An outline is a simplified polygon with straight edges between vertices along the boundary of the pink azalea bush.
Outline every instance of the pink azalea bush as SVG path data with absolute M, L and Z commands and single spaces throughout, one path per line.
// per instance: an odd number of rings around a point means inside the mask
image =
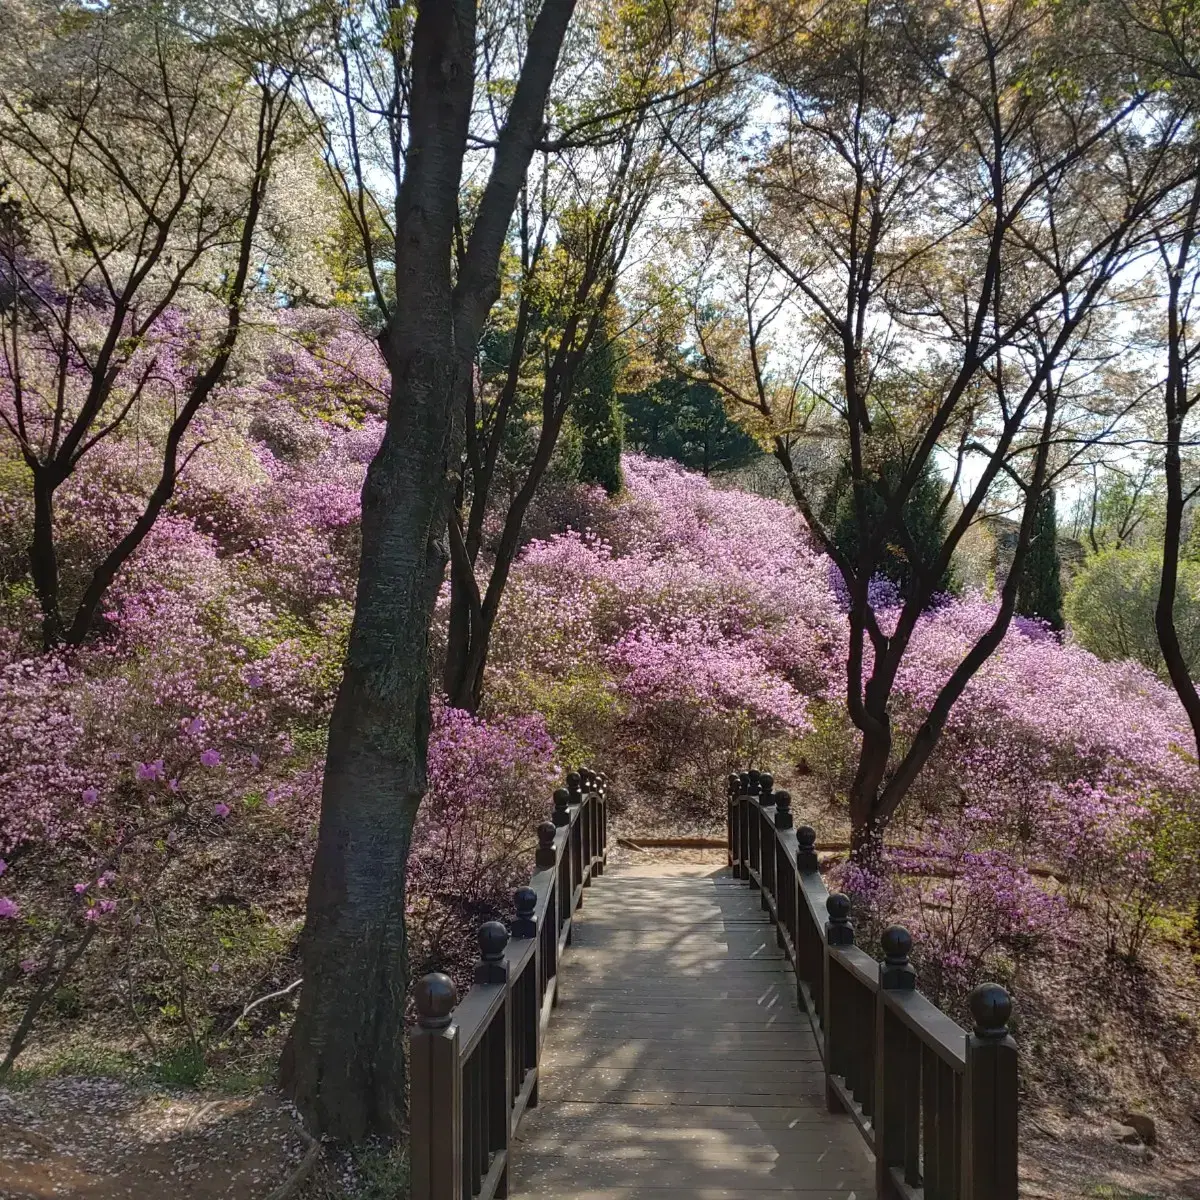
M 382 434 L 387 378 L 375 344 L 336 315 L 285 313 L 246 342 L 236 375 L 194 431 L 198 443 L 173 503 L 108 592 L 98 635 L 81 649 L 43 654 L 24 558 L 31 518 L 24 465 L 0 444 L 0 1000 L 12 1010 L 58 993 L 77 961 L 95 1004 L 121 1005 L 149 1041 L 219 1045 L 249 997 L 290 984 L 320 797 L 325 732 L 353 607 L 361 486 Z M 446 965 L 462 978 L 477 923 L 501 914 L 529 870 L 535 830 L 562 767 L 592 760 L 616 776 L 622 790 L 661 797 L 668 817 L 688 797 L 693 818 L 719 829 L 724 776 L 755 761 L 783 769 L 805 757 L 821 789 L 796 801 L 841 803 L 858 742 L 844 711 L 845 608 L 836 576 L 792 507 L 717 486 L 672 464 L 626 455 L 624 494 L 609 500 L 599 488 L 556 486 L 538 499 L 500 611 L 480 715 L 434 706 L 427 792 L 413 840 L 409 895 L 414 971 Z M 1158 915 L 1195 899 L 1199 779 L 1175 697 L 1143 669 L 1106 663 L 1018 622 L 952 712 L 941 746 L 894 824 L 885 878 L 844 872 L 864 932 L 899 916 L 913 927 L 926 987 L 953 1002 L 986 970 L 1020 971 L 1091 921 L 1114 956 L 1137 957 Z M 138 511 L 153 464 L 144 443 L 131 434 L 97 445 L 59 495 L 67 593 Z M 947 599 L 923 617 L 897 685 L 896 732 L 901 744 L 994 608 L 976 595 Z M 434 642 L 445 636 L 445 595 Z M 161 335 L 186 340 L 184 324 Z
M 380 443 L 386 376 L 374 345 L 336 321 L 284 317 L 275 332 L 258 331 L 239 376 L 201 424 L 206 443 L 189 463 L 175 500 L 107 593 L 99 635 L 82 647 L 41 654 L 23 554 L 31 517 L 23 468 L 0 442 L 0 884 L 0 998 L 7 1014 L 46 1004 L 85 971 L 90 1004 L 122 1006 L 152 1044 L 215 1045 L 252 993 L 290 984 L 319 807 L 325 729 L 339 677 L 357 569 L 359 502 L 367 464 Z M 505 910 L 520 865 L 527 872 L 536 818 L 549 810 L 554 748 L 537 716 L 485 722 L 439 709 L 431 746 L 430 791 L 414 843 L 410 895 L 417 961 L 458 965 L 474 925 Z M 133 439 L 114 438 L 95 447 L 60 494 L 63 542 L 79 572 L 101 555 L 138 512 L 148 452 Z

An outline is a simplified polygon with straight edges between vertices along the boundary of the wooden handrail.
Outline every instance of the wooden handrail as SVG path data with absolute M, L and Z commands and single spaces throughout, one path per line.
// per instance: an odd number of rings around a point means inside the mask
M 824 1067 L 828 1107 L 849 1113 L 876 1157 L 878 1197 L 932 1200 L 1017 1200 L 1018 1049 L 1007 1031 L 1012 1002 L 999 984 L 981 984 L 969 997 L 974 1029 L 970 1034 L 915 989 L 916 976 L 909 960 L 912 938 L 902 926 L 892 926 L 882 935 L 882 963 L 855 945 L 849 898 L 828 891 L 818 870 L 815 831 L 806 825 L 794 830 L 788 792 L 775 791 L 770 774 L 754 771 L 730 777 L 727 828 L 730 873 L 758 890 L 796 977 L 798 1002 L 811 1019 Z
M 410 1031 L 410 1200 L 486 1200 L 506 1196 L 513 1137 L 525 1109 L 537 1106 L 538 1071 L 546 1028 L 557 999 L 559 960 L 570 940 L 574 914 L 593 878 L 602 874 L 607 856 L 607 781 L 603 775 L 583 769 L 567 775 L 567 786 L 555 792 L 552 819 L 539 825 L 535 869 L 528 886 L 517 890 L 511 933 L 501 922 L 487 922 L 479 931 L 480 954 L 472 986 L 459 1002 L 452 981 L 440 972 L 424 976 L 414 988 L 418 1022 Z

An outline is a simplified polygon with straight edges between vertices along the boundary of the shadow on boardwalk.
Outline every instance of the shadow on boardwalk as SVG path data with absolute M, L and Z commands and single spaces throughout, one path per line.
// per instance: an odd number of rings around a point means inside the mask
M 756 893 L 712 866 L 655 862 L 609 867 L 620 879 L 590 890 L 574 930 L 570 970 L 561 977 L 560 1007 L 550 1027 L 540 1077 L 540 1107 L 528 1112 L 517 1133 L 511 1195 L 596 1200 L 643 1200 L 688 1196 L 700 1200 L 736 1200 L 763 1195 L 811 1200 L 858 1200 L 874 1194 L 873 1161 L 849 1119 L 826 1112 L 821 1063 L 808 1019 L 796 1006 L 792 977 Z

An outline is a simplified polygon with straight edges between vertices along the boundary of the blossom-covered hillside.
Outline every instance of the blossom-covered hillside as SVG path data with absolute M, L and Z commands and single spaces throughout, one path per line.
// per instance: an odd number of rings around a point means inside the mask
M 32 1031 L 31 1051 L 99 1021 L 131 1057 L 180 1055 L 196 1074 L 277 1043 L 288 1022 L 293 992 L 237 1022 L 246 998 L 288 988 L 297 975 L 296 944 L 319 807 L 325 726 L 336 687 L 356 579 L 359 490 L 382 432 L 377 354 L 335 323 L 264 333 L 236 385 L 208 420 L 175 502 L 118 578 L 106 601 L 102 632 L 83 647 L 43 653 L 22 555 L 30 518 L 19 461 L 0 461 L 0 653 L 0 974 L 6 1027 Z M 512 888 L 528 870 L 535 823 L 545 816 L 557 772 L 586 760 L 613 774 L 625 832 L 721 830 L 724 777 L 751 762 L 769 764 L 826 841 L 838 841 L 857 740 L 844 706 L 845 612 L 836 576 L 789 505 L 717 486 L 670 463 L 627 455 L 620 496 L 557 479 L 544 487 L 503 602 L 478 716 L 434 704 L 429 792 L 419 821 L 408 887 L 416 972 L 436 964 L 463 971 L 476 924 L 507 909 Z M 1195 893 L 1197 772 L 1175 696 L 1141 667 L 1106 663 L 1028 623 L 1017 623 L 955 708 L 937 753 L 893 827 L 885 875 L 839 868 L 858 903 L 861 934 L 896 916 L 913 925 L 925 987 L 952 1005 L 984 972 L 1004 974 L 1034 1017 L 1047 969 L 1094 972 L 1105 959 L 1152 964 L 1151 943 L 1180 934 Z M 67 541 L 80 565 L 99 555 L 133 508 L 142 477 L 136 437 L 100 446 L 71 481 Z M 949 597 L 923 617 L 899 685 L 901 742 L 992 611 L 986 596 Z M 444 596 L 431 654 L 443 653 Z

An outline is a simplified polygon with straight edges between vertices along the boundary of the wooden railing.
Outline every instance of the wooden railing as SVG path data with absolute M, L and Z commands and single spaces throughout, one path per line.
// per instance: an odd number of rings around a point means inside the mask
M 919 992 L 909 957 L 913 939 L 905 928 L 894 924 L 882 935 L 883 962 L 855 946 L 848 896 L 828 892 L 819 872 L 813 828 L 794 829 L 788 792 L 774 790 L 771 775 L 753 771 L 731 777 L 728 819 L 729 859 L 733 874 L 758 890 L 797 979 L 797 1001 L 810 1015 L 823 1062 L 828 1106 L 850 1114 L 877 1159 L 877 1196 L 933 1200 L 1014 1200 L 1017 1196 L 1017 1049 L 1007 1029 L 1012 1006 L 1007 992 L 997 984 L 982 984 L 969 997 L 975 1029 L 969 1034 Z
M 555 791 L 553 817 L 539 825 L 535 869 L 528 887 L 517 890 L 511 933 L 500 921 L 487 922 L 479 931 L 480 956 L 472 986 L 459 1003 L 451 978 L 437 973 L 424 976 L 414 989 L 419 1022 L 410 1032 L 410 1200 L 485 1200 L 506 1195 L 513 1134 L 525 1110 L 537 1105 L 539 1063 L 544 1036 L 557 995 L 558 966 L 565 947 L 570 944 L 573 916 L 593 878 L 602 874 L 607 854 L 607 792 L 605 777 L 583 769 L 567 776 L 567 787 Z

